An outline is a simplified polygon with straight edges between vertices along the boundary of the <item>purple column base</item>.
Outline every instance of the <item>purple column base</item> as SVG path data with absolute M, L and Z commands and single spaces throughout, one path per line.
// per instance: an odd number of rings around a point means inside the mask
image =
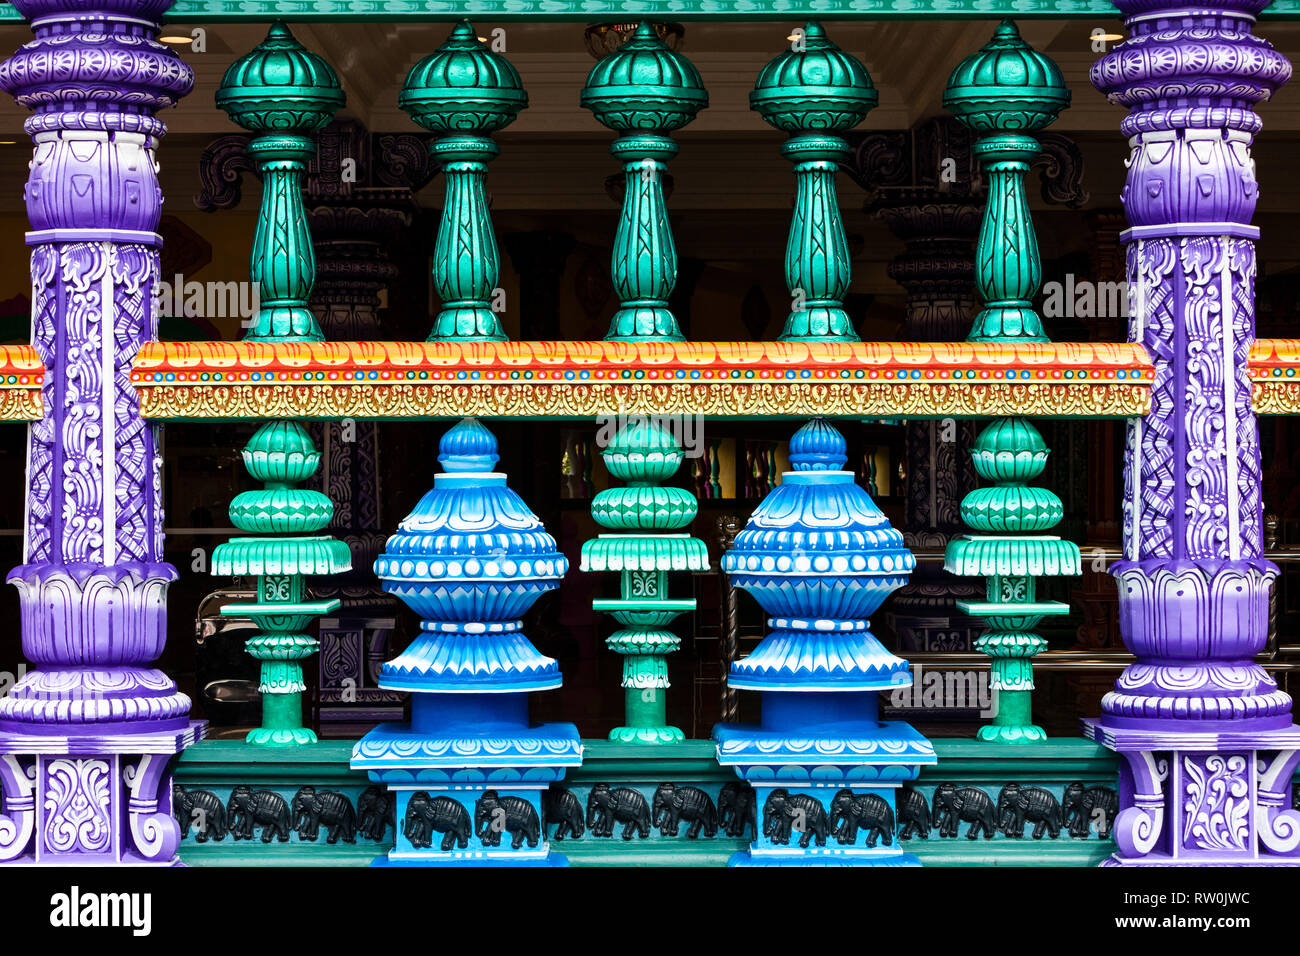
M 178 575 L 168 564 L 130 562 L 107 567 L 90 564 L 30 564 L 14 569 L 7 578 L 19 591 L 24 653 L 37 667 L 22 678 L 0 702 L 0 732 L 49 735 L 138 733 L 149 734 L 181 730 L 189 725 L 190 701 L 162 671 L 148 665 L 161 654 L 165 643 L 165 607 L 167 587 Z
M 180 730 L 147 734 L 64 736 L 0 733 L 0 787 L 4 811 L 0 816 L 0 862 L 33 865 L 178 865 L 176 851 L 181 839 L 180 825 L 172 813 L 171 766 L 173 756 L 202 737 L 207 727 L 205 721 L 192 721 Z
M 1176 730 L 1196 733 L 1252 729 L 1277 730 L 1291 727 L 1291 699 L 1254 659 L 1267 642 L 1269 589 L 1278 572 L 1274 564 L 1262 560 L 1174 561 L 1119 561 L 1111 568 L 1118 585 L 1120 626 L 1126 645 L 1137 657 L 1102 701 L 1103 722 L 1112 728 Z
M 1273 731 L 1242 730 L 1213 733 L 1114 728 L 1092 718 L 1081 721 L 1082 735 L 1120 754 L 1123 759 L 1120 776 L 1120 807 L 1112 832 L 1119 849 L 1103 866 L 1300 865 L 1300 813 L 1291 809 L 1291 779 L 1300 757 L 1300 725 Z

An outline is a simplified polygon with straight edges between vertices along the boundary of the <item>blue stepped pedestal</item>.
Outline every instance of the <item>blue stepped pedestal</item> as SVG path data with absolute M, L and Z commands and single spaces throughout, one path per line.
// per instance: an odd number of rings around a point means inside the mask
M 393 792 L 397 829 L 394 849 L 376 865 L 565 865 L 564 856 L 551 852 L 544 834 L 542 793 L 570 767 L 581 765 L 582 744 L 573 724 L 529 725 L 527 694 L 561 686 L 557 662 L 539 653 L 522 633 L 520 619 L 540 594 L 557 587 L 569 564 L 553 539 L 501 475 L 490 470 L 498 459 L 496 438 L 479 422 L 467 418 L 442 436 L 439 460 L 446 469 L 389 541 L 374 567 L 386 590 L 406 603 L 422 617 L 421 633 L 403 653 L 382 667 L 379 687 L 413 693 L 411 724 L 383 723 L 357 743 L 349 763 Z
M 769 614 L 770 632 L 748 657 L 731 665 L 729 685 L 763 693 L 761 725 L 717 725 L 713 735 L 720 764 L 731 767 L 754 788 L 761 827 L 749 850 L 733 855 L 731 865 L 918 865 L 916 857 L 903 852 L 896 839 L 898 786 L 916 779 L 922 766 L 938 762 L 932 745 L 906 722 L 879 722 L 877 693 L 911 685 L 909 664 L 889 653 L 869 631 L 867 619 L 891 592 L 904 584 L 916 562 L 901 537 L 843 466 L 847 460 L 844 438 L 823 419 L 814 419 L 790 440 L 790 460 L 794 468 L 760 504 L 721 562 L 733 585 L 749 591 Z

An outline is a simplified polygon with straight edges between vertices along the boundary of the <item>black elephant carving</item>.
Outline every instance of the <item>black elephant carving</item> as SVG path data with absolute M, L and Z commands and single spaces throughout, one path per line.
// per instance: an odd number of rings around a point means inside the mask
M 900 789 L 897 819 L 898 823 L 898 840 L 910 839 L 914 833 L 924 839 L 928 839 L 931 825 L 930 807 L 923 795 L 913 787 L 905 786 Z
M 835 794 L 830 804 L 830 824 L 839 844 L 855 844 L 860 828 L 867 830 L 866 847 L 875 848 L 878 839 L 883 839 L 885 847 L 892 845 L 895 825 L 893 809 L 887 801 L 875 794 L 856 794 L 848 789 L 842 789 Z
M 218 842 L 223 840 L 227 832 L 226 808 L 218 796 L 211 791 L 202 789 L 190 790 L 176 783 L 172 790 L 173 812 L 180 826 L 182 840 L 189 836 L 191 825 L 196 827 L 195 843 L 206 843 L 209 838 Z
M 686 835 L 688 839 L 697 839 L 702 828 L 706 837 L 714 837 L 718 830 L 718 811 L 709 795 L 701 789 L 693 786 L 680 786 L 670 783 L 663 783 L 657 788 L 652 801 L 652 824 L 659 827 L 662 836 L 677 836 L 681 819 L 690 822 Z
M 949 782 L 936 787 L 933 799 L 932 819 L 941 837 L 956 837 L 961 822 L 970 822 L 971 826 L 966 834 L 968 839 L 975 840 L 982 831 L 986 839 L 993 839 L 995 830 L 995 809 L 992 799 L 981 789 L 970 787 L 959 788 Z
M 622 834 L 623 840 L 631 840 L 634 833 L 643 839 L 650 837 L 651 811 L 646 799 L 639 791 L 629 788 L 610 788 L 608 784 L 601 783 L 593 786 L 588 797 L 588 826 L 594 837 L 610 837 L 617 822 L 625 824 Z
M 728 837 L 743 837 L 748 828 L 752 839 L 757 839 L 757 804 L 755 791 L 749 783 L 740 781 L 726 783 L 720 790 L 717 804 L 720 826 Z
M 236 840 L 252 839 L 255 825 L 262 825 L 262 843 L 270 843 L 273 837 L 284 843 L 289 841 L 291 817 L 289 804 L 280 794 L 269 790 L 254 790 L 242 784 L 233 789 L 227 805 L 230 829 Z
M 554 783 L 541 794 L 543 829 L 552 824 L 557 825 L 552 837 L 555 841 L 563 841 L 567 835 L 577 839 L 584 835 L 585 829 L 582 806 L 578 799 L 570 790 Z
M 482 845 L 491 847 L 500 846 L 502 832 L 509 832 L 512 836 L 511 849 L 518 850 L 526 839 L 531 849 L 539 844 L 541 826 L 536 810 L 526 799 L 515 796 L 500 797 L 496 790 L 486 790 L 475 804 L 475 828 Z
M 773 789 L 764 804 L 763 817 L 763 835 L 771 838 L 773 843 L 786 846 L 790 841 L 792 832 L 800 832 L 799 847 L 806 849 L 815 838 L 817 847 L 824 847 L 830 831 L 829 817 L 824 806 L 817 798 L 804 794 L 791 794 L 784 788 Z
M 472 831 L 470 816 L 464 805 L 446 796 L 431 797 L 426 791 L 417 791 L 410 796 L 404 820 L 403 833 L 414 848 L 429 848 L 432 844 L 432 833 L 437 832 L 444 834 L 440 849 L 444 852 L 450 852 L 454 845 L 466 850 Z
M 1102 840 L 1109 839 L 1115 818 L 1119 811 L 1119 799 L 1115 789 L 1099 786 L 1086 788 L 1082 782 L 1077 781 L 1070 784 L 1065 790 L 1062 808 L 1065 822 L 1072 837 L 1087 838 L 1094 827 Z
M 327 832 L 326 843 L 333 845 L 341 838 L 346 843 L 356 843 L 356 815 L 350 800 L 341 792 L 330 790 L 317 791 L 312 785 L 298 789 L 291 805 L 295 816 L 295 826 L 301 840 L 314 842 L 318 839 L 320 825 L 324 823 Z
M 358 798 L 356 808 L 359 831 L 370 840 L 378 842 L 382 841 L 387 828 L 392 827 L 395 831 L 395 814 L 396 794 L 378 786 L 368 786 Z
M 1053 839 L 1058 839 L 1062 820 L 1061 808 L 1055 796 L 1041 787 L 1024 787 L 1016 783 L 1008 783 L 1000 791 L 997 803 L 998 823 L 1005 835 L 1014 838 L 1023 838 L 1025 824 L 1030 821 L 1035 825 L 1032 833 L 1033 839 L 1041 839 L 1045 832 Z

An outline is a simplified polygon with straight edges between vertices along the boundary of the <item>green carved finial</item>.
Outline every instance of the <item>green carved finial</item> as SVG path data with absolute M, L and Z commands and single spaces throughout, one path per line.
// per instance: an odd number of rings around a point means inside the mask
M 855 341 L 859 338 L 841 304 L 850 284 L 850 252 L 836 194 L 838 164 L 849 152 L 842 134 L 859 124 L 879 99 L 864 64 L 829 41 L 821 25 L 812 21 L 790 38 L 792 47 L 766 65 L 750 95 L 750 105 L 771 125 L 791 135 L 782 147 L 782 154 L 793 163 L 797 186 L 795 206 L 786 248 L 785 275 L 794 305 L 779 339 L 789 341 Z
M 592 501 L 592 514 L 597 523 L 611 532 L 584 543 L 581 553 L 581 571 L 621 571 L 619 599 L 597 599 L 592 608 L 609 613 L 622 627 L 607 639 L 607 647 L 624 656 L 625 725 L 610 731 L 610 740 L 648 744 L 671 743 L 685 739 L 681 729 L 667 724 L 665 691 L 669 686 L 666 655 L 678 649 L 681 640 L 668 626 L 679 614 L 695 609 L 695 599 L 670 599 L 667 595 L 668 571 L 697 571 L 709 569 L 705 543 L 678 531 L 688 527 L 697 514 L 697 502 L 686 489 L 660 484 L 672 478 L 684 459 L 682 448 L 670 431 L 653 419 L 639 418 L 622 428 L 600 453 L 611 475 L 626 482 L 626 486 L 602 491 Z
M 1041 286 L 1041 259 L 1025 192 L 1025 174 L 1041 148 L 1031 133 L 1049 126 L 1070 102 L 1070 93 L 1056 64 L 1024 43 L 1013 21 L 1004 20 L 989 43 L 961 62 L 952 74 L 944 94 L 944 106 L 978 137 L 973 150 L 986 172 L 988 197 L 977 247 L 977 285 L 984 303 L 969 337 L 970 341 L 1048 341 L 1032 301 Z
M 233 121 L 253 134 L 247 150 L 262 171 L 263 191 L 251 260 L 251 275 L 259 290 L 259 311 L 245 339 L 252 341 L 322 341 L 325 337 L 307 304 L 315 279 L 316 264 L 302 198 L 302 176 L 316 149 L 311 134 L 327 125 L 346 100 L 336 74 L 322 58 L 302 47 L 282 23 L 275 23 L 259 46 L 230 66 L 216 94 L 216 103 Z
M 1045 469 L 1049 450 L 1036 428 L 1025 418 L 1005 418 L 994 421 L 978 437 L 971 451 L 976 472 L 994 485 L 973 490 L 963 500 L 960 511 L 967 526 L 987 537 L 967 535 L 949 542 L 944 567 L 955 575 L 987 578 L 987 602 L 957 602 L 963 612 L 988 619 L 989 626 L 974 646 L 991 657 L 991 687 L 997 694 L 993 724 L 980 728 L 979 739 L 1029 743 L 1047 738 L 1042 728 L 1032 724 L 1031 693 L 1033 688 L 1032 657 L 1046 648 L 1046 641 L 1032 630 L 1044 616 L 1068 614 L 1067 603 L 1035 601 L 1035 577 L 1081 574 L 1081 554 L 1077 544 L 1040 533 L 1055 527 L 1063 517 L 1062 501 L 1051 491 L 1029 485 Z
M 666 47 L 650 24 L 642 22 L 619 51 L 599 61 L 591 71 L 579 101 L 604 125 L 619 134 L 610 152 L 624 163 L 625 188 L 612 256 L 611 275 L 620 303 L 606 338 L 612 340 L 680 341 L 684 338 L 667 303 L 677 277 L 677 258 L 662 189 L 662 175 L 678 147 L 667 134 L 688 124 L 709 101 L 699 74 L 689 60 Z
M 484 189 L 488 163 L 500 151 L 489 135 L 508 126 L 529 102 L 518 73 L 510 62 L 481 41 L 468 21 L 461 21 L 438 50 L 421 60 L 409 73 L 399 97 L 399 106 L 419 125 L 437 135 L 430 153 L 445 175 L 445 198 L 435 245 L 433 279 L 442 304 L 428 341 L 451 339 L 467 341 L 503 340 L 507 338 L 491 305 L 499 277 L 499 255 Z
M 264 490 L 243 492 L 232 501 L 229 512 L 233 526 L 260 537 L 237 537 L 215 549 L 211 566 L 213 575 L 257 576 L 256 600 L 250 604 L 226 604 L 220 611 L 225 616 L 253 618 L 261 632 L 246 641 L 246 650 L 261 663 L 262 726 L 248 733 L 247 743 L 268 746 L 293 746 L 314 743 L 317 735 L 302 726 L 301 696 L 305 689 L 300 661 L 318 649 L 318 641 L 303 632 L 313 618 L 338 608 L 338 599 L 312 602 L 305 599 L 305 576 L 350 571 L 350 551 L 345 543 L 329 537 L 310 535 L 328 526 L 334 510 L 330 498 L 319 492 L 294 487 L 315 473 L 321 458 L 304 427 L 296 421 L 274 421 L 261 426 L 242 451 L 248 473 L 266 485 Z

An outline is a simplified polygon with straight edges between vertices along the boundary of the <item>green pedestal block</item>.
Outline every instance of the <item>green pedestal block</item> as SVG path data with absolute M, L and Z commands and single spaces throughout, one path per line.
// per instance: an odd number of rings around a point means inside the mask
M 348 800 L 354 815 L 366 789 L 375 789 L 364 772 L 350 770 L 349 760 L 355 740 L 321 741 L 288 749 L 272 749 L 232 740 L 206 740 L 183 753 L 177 762 L 173 784 L 189 792 L 208 791 L 228 807 L 234 788 L 247 786 L 250 792 L 271 792 L 286 802 L 290 815 L 289 840 L 282 841 L 273 833 L 271 842 L 262 842 L 263 826 L 254 826 L 252 839 L 238 839 L 228 831 L 219 840 L 210 832 L 206 841 L 199 842 L 201 822 L 212 828 L 217 822 L 193 811 L 179 815 L 191 824 L 178 853 L 183 864 L 190 866 L 365 866 L 392 847 L 393 831 L 388 827 L 382 840 L 373 840 L 358 831 L 350 844 L 341 837 L 333 844 L 328 843 L 329 831 L 322 825 L 314 840 L 306 839 L 294 825 L 294 800 L 304 787 L 341 794 Z

